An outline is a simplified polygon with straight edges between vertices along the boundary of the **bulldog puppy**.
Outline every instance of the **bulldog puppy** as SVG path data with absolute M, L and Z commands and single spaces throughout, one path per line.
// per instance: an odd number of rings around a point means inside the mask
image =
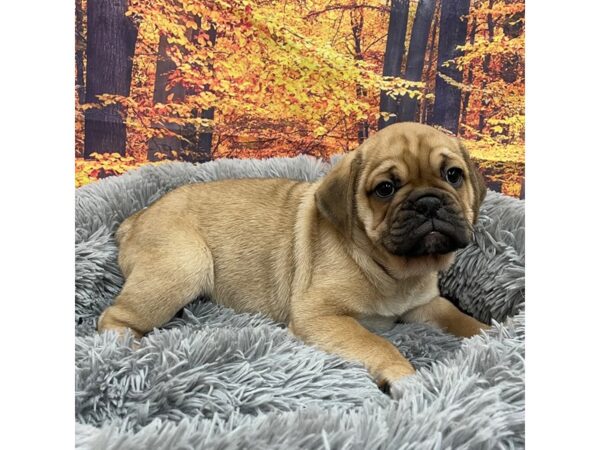
M 431 127 L 414 123 L 401 123 L 387 127 L 344 156 L 325 177 L 313 183 L 282 179 L 241 179 L 192 184 L 171 191 L 149 207 L 124 220 L 116 234 L 119 245 L 119 263 L 126 280 L 121 293 L 99 318 L 98 330 L 132 330 L 138 337 L 168 322 L 182 307 L 202 295 L 239 312 L 263 313 L 286 325 L 301 341 L 365 365 L 381 388 L 415 372 L 413 366 L 392 343 L 364 328 L 361 322 L 388 320 L 427 323 L 459 336 L 472 336 L 487 327 L 459 310 L 438 293 L 438 272 L 450 267 L 456 250 L 468 245 L 486 190 L 482 179 L 459 141 Z

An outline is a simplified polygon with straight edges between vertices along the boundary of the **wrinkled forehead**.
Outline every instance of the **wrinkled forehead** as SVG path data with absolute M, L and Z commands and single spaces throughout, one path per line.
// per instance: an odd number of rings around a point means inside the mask
M 429 133 L 379 133 L 376 137 L 364 150 L 368 155 L 364 169 L 365 175 L 384 172 L 392 170 L 397 171 L 399 176 L 404 178 L 410 175 L 414 176 L 423 172 L 438 171 L 442 168 L 451 164 L 464 170 L 466 169 L 463 157 L 457 141 L 439 132 L 431 132 Z

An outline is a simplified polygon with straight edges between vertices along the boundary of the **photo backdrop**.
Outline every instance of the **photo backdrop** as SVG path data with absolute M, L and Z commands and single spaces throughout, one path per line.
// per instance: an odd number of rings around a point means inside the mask
M 524 0 L 142 0 L 76 0 L 76 186 L 119 174 L 143 164 L 159 164 L 170 159 L 201 162 L 219 158 L 260 158 L 306 154 L 324 158 L 356 148 L 363 140 L 385 126 L 400 121 L 416 121 L 433 125 L 461 138 L 479 166 L 490 188 L 514 196 L 524 197 Z

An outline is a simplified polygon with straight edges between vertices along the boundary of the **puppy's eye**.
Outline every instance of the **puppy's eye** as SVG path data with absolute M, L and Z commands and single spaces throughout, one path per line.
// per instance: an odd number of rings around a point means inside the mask
M 375 188 L 374 192 L 377 197 L 384 199 L 391 197 L 395 192 L 396 188 L 392 182 L 388 181 L 384 181 L 384 182 L 379 183 Z
M 458 187 L 461 183 L 463 179 L 463 172 L 460 168 L 454 167 L 448 169 L 445 173 L 445 177 L 446 181 L 455 187 Z

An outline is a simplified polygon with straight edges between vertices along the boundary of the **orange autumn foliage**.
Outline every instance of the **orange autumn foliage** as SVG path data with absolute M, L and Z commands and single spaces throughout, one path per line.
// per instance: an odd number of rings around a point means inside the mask
M 212 132 L 211 158 L 259 158 L 305 154 L 328 159 L 332 154 L 350 151 L 358 145 L 358 123 L 366 123 L 371 131 L 377 129 L 380 90 L 386 90 L 396 96 L 409 95 L 420 99 L 417 120 L 429 121 L 435 97 L 437 43 L 434 38 L 439 29 L 439 4 L 431 28 L 422 80 L 415 82 L 381 76 L 390 10 L 389 1 L 367 0 L 258 1 L 251 0 L 130 0 L 128 13 L 138 26 L 130 95 L 126 97 L 105 94 L 100 97 L 104 104 L 119 103 L 123 106 L 127 135 L 127 158 L 76 160 L 77 185 L 82 185 L 99 177 L 117 174 L 148 162 L 150 141 L 172 137 L 179 139 L 183 150 L 162 153 L 168 159 L 184 159 L 194 133 Z M 482 166 L 488 164 L 495 166 L 489 180 L 503 182 L 502 192 L 518 196 L 523 175 L 524 139 L 524 53 L 523 0 L 472 0 L 463 55 L 448 64 L 456 64 L 463 72 L 463 82 L 454 84 L 462 91 L 464 110 L 461 115 L 459 133 Z M 175 65 L 168 75 L 166 102 L 154 102 L 160 36 L 167 39 L 166 56 Z M 81 154 L 84 133 L 83 112 L 87 105 L 77 104 L 77 152 Z M 411 0 L 408 19 L 407 48 L 418 2 Z M 200 113 L 214 107 L 214 119 L 208 119 Z M 215 31 L 216 39 L 211 39 L 211 30 Z

